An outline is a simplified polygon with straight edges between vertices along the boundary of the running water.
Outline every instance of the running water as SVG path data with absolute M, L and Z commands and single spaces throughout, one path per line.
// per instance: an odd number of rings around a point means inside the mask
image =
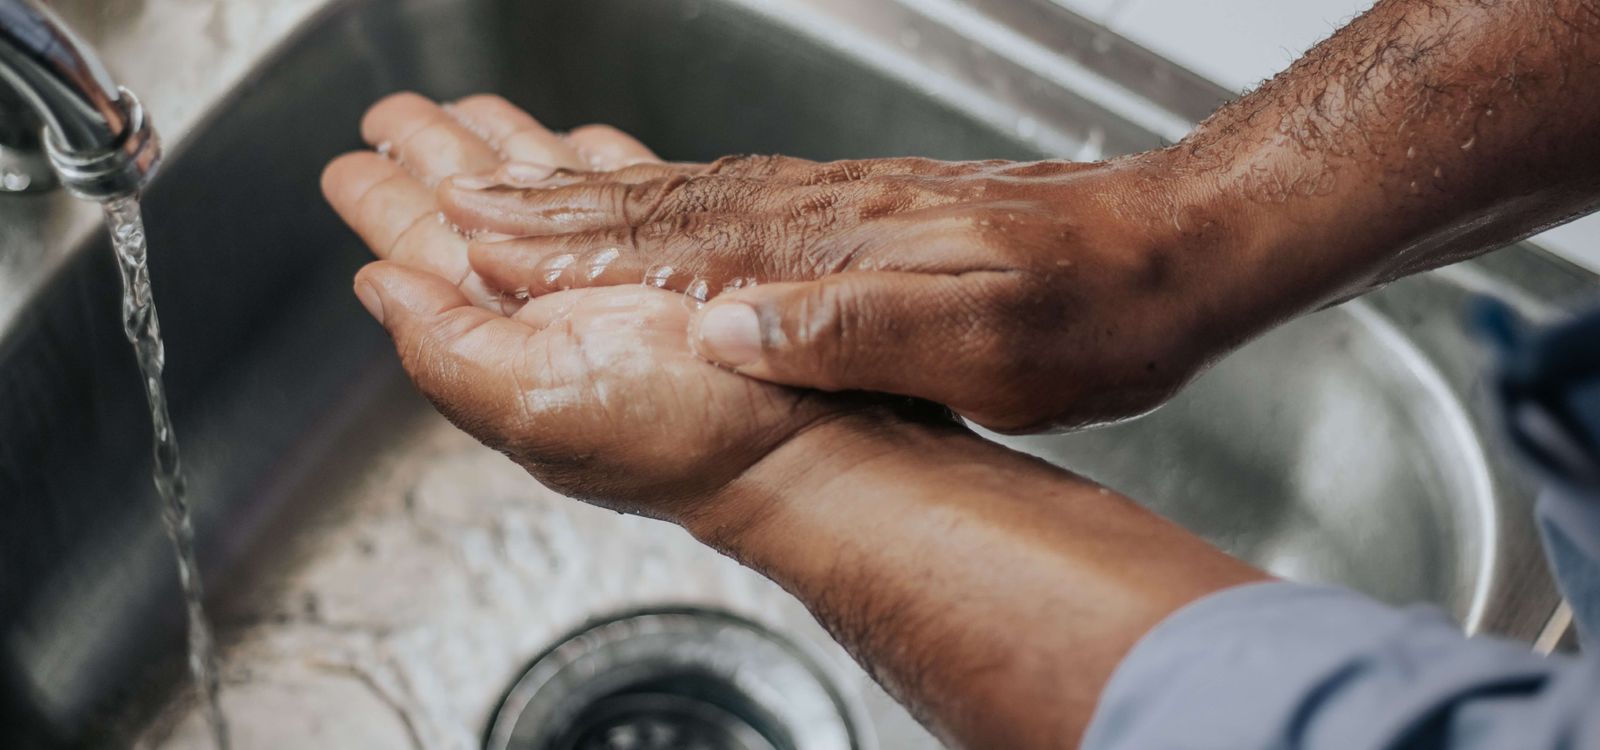
M 163 378 L 164 348 L 148 272 L 146 240 L 139 201 L 134 196 L 108 201 L 104 206 L 123 287 L 122 309 L 125 333 L 134 348 L 144 382 L 154 430 L 154 481 L 163 502 L 162 519 L 176 554 L 179 578 L 186 606 L 188 633 L 188 665 L 201 697 L 203 711 L 217 749 L 226 750 L 229 746 L 227 729 L 219 701 L 220 684 L 214 640 L 203 607 L 202 587 L 194 549 L 194 535 L 174 428 L 168 412 Z

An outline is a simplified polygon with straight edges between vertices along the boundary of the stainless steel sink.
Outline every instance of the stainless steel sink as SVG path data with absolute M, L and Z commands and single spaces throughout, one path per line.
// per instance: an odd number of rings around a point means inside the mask
M 197 506 L 201 553 L 225 646 L 225 699 L 245 747 L 469 747 L 478 745 L 502 694 L 541 651 L 588 621 L 649 607 L 713 607 L 756 621 L 813 649 L 885 748 L 935 747 L 780 590 L 660 524 L 602 513 L 545 492 L 503 459 L 455 432 L 410 391 L 380 330 L 359 310 L 347 284 L 367 255 L 319 199 L 316 175 L 329 157 L 355 146 L 358 115 L 376 97 L 406 87 L 439 97 L 497 90 L 558 127 L 604 120 L 636 133 L 671 159 L 704 159 L 731 152 L 780 152 L 818 158 L 911 154 L 950 158 L 1095 157 L 1164 143 L 1221 100 L 1223 92 L 1043 0 L 535 0 L 298 0 L 283 43 L 165 45 L 116 33 L 193 11 L 179 0 L 146 0 L 108 21 L 97 3 L 69 4 L 153 112 L 188 116 L 168 137 L 173 155 L 146 200 L 154 277 L 167 330 L 170 382 Z M 1390 600 L 1438 602 L 1470 629 L 1532 640 L 1558 605 L 1528 520 L 1531 490 L 1512 469 L 1479 403 L 1481 362 L 1458 322 L 1471 293 L 1496 292 L 1538 317 L 1599 288 L 1593 276 L 1521 246 L 1298 321 L 1227 359 L 1168 407 L 1142 420 L 1089 433 L 1007 440 L 1125 490 L 1240 555 L 1292 577 L 1343 583 Z M 58 196 L 0 199 L 0 745 L 182 745 L 199 739 L 182 694 L 178 588 L 157 519 L 142 398 L 116 315 L 116 278 L 91 210 Z M 237 69 L 255 68 L 226 94 L 172 84 L 171 70 Z M 230 0 L 216 7 L 247 16 L 253 2 Z

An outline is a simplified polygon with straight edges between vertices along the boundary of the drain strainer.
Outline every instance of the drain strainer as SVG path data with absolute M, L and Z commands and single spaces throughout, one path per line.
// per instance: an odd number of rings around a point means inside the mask
M 845 701 L 815 660 L 791 642 L 758 625 L 726 614 L 706 611 L 646 612 L 603 622 L 568 637 L 540 656 L 507 694 L 487 735 L 488 750 L 870 750 L 859 708 Z

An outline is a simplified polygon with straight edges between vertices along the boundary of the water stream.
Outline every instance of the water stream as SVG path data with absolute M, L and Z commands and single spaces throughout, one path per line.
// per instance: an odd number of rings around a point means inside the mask
M 174 427 L 168 411 L 162 372 L 164 365 L 164 349 L 147 266 L 147 248 L 140 205 L 136 197 L 113 200 L 104 205 L 123 288 L 122 308 L 125 333 L 133 346 L 144 383 L 154 429 L 154 481 L 162 500 L 161 516 L 175 553 L 179 577 L 186 608 L 188 640 L 188 665 L 200 695 L 204 714 L 217 749 L 226 750 L 229 746 L 226 723 L 219 702 L 220 684 L 214 640 L 203 606 L 203 592 L 194 547 L 194 534 Z

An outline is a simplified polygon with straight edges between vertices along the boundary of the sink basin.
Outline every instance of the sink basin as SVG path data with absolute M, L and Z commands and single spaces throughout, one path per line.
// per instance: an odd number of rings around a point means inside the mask
M 831 643 L 793 598 L 665 525 L 600 512 L 546 492 L 508 462 L 450 428 L 408 387 L 386 339 L 349 294 L 349 278 L 368 256 L 319 199 L 316 177 L 328 158 L 357 146 L 356 123 L 370 101 L 402 87 L 443 98 L 497 90 L 558 128 L 601 120 L 631 130 L 670 159 L 705 159 L 732 152 L 779 152 L 821 159 L 912 154 L 946 158 L 1089 158 L 1162 144 L 1221 98 L 1221 92 L 1043 0 L 591 0 L 581 3 L 498 0 L 333 0 L 314 14 L 174 147 L 145 202 L 153 272 L 168 342 L 169 384 L 191 479 L 202 564 L 225 651 L 225 702 L 244 746 L 477 747 L 504 693 L 541 652 L 585 623 L 652 606 L 725 610 L 802 643 L 871 726 L 861 747 L 938 747 Z M 1594 278 L 1526 246 L 1400 284 L 1295 322 L 1227 358 L 1170 405 L 1141 420 L 1081 434 L 1004 439 L 1137 497 L 1236 554 L 1292 578 L 1345 584 L 1388 600 L 1436 602 L 1471 630 L 1534 639 L 1558 604 L 1528 519 L 1532 491 L 1513 471 L 1478 403 L 1480 359 L 1457 322 L 1470 295 L 1490 291 L 1541 317 L 1596 286 Z M 143 400 L 118 319 L 116 278 L 104 241 L 56 198 L 0 202 L 0 363 L 0 741 L 9 747 L 200 745 L 182 686 L 181 617 L 173 566 L 157 520 Z

